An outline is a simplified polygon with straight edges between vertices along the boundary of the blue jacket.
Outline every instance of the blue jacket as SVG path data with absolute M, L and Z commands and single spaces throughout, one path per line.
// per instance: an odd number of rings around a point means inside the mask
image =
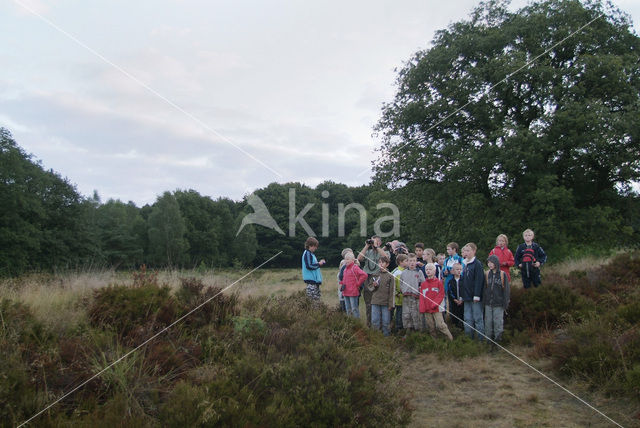
M 478 296 L 482 302 L 482 300 L 485 277 L 482 263 L 476 257 L 473 262 L 465 266 L 460 282 L 460 292 L 461 296 L 464 301 L 473 301 L 474 296 Z
M 313 253 L 308 250 L 304 250 L 302 257 L 302 275 L 304 283 L 313 284 L 322 284 L 322 277 L 319 264 L 316 257 Z
M 443 271 L 451 267 L 456 262 L 460 263 L 464 269 L 465 264 L 464 259 L 457 253 L 453 256 L 448 256 L 445 260 L 444 264 Z M 448 286 L 449 282 L 453 277 L 453 273 L 450 273 L 444 277 L 444 281 L 445 291 L 448 292 L 449 288 Z

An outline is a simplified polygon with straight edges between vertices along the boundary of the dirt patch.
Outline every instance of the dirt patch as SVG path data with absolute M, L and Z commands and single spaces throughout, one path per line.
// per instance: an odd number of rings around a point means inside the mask
M 537 375 L 531 370 L 505 353 L 497 353 L 454 361 L 441 360 L 433 354 L 407 355 L 403 377 L 407 381 L 406 390 L 414 391 L 412 402 L 414 410 L 411 427 L 561 427 L 609 427 L 615 425 L 549 381 Z M 575 385 L 564 384 L 567 388 L 623 426 L 628 427 L 640 427 L 640 421 L 637 417 L 640 406 L 629 402 L 622 402 L 618 399 L 594 395 Z

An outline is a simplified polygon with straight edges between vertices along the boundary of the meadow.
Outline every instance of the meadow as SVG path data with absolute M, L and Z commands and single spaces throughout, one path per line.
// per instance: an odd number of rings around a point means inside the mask
M 455 341 L 434 340 L 423 333 L 387 338 L 337 311 L 336 269 L 324 269 L 323 305 L 316 309 L 306 301 L 298 269 L 261 269 L 240 280 L 249 270 L 213 270 L 117 272 L 110 271 L 28 275 L 0 282 L 1 345 L 4 351 L 0 363 L 0 416 L 2 426 L 16 426 L 156 333 L 160 335 L 34 420 L 31 426 L 299 426 L 354 425 L 411 426 L 613 426 L 611 422 L 503 351 L 492 353 L 486 347 L 470 341 L 454 328 Z M 640 259 L 637 253 L 623 253 L 607 259 L 587 258 L 546 267 L 542 288 L 524 293 L 515 279 L 512 303 L 506 322 L 506 348 L 557 381 L 623 426 L 640 426 Z M 162 330 L 196 306 L 219 295 L 167 331 Z

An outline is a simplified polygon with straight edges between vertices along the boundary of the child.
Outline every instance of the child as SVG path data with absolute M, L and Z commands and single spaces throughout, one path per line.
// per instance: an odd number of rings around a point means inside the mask
M 345 256 L 349 253 L 354 254 L 352 248 L 345 248 L 341 253 L 342 259 L 339 265 L 339 272 L 337 276 L 338 284 L 338 296 L 340 305 L 340 309 L 342 312 L 346 312 L 346 308 L 345 304 L 344 297 L 341 290 L 342 286 L 340 283 L 346 264 Z M 356 259 L 355 263 L 359 266 L 359 263 Z
M 478 340 L 482 341 L 484 336 L 484 325 L 482 300 L 484 279 L 484 272 L 482 263 L 476 258 L 477 246 L 473 243 L 467 243 L 462 250 L 462 254 L 465 258 L 465 264 L 460 285 L 460 295 L 464 303 L 464 329 L 466 334 L 473 339 L 474 335 Z
M 419 301 L 419 286 L 425 279 L 421 270 L 416 267 L 416 256 L 413 252 L 408 255 L 408 268 L 403 271 L 400 276 L 401 288 L 403 296 L 402 320 L 404 329 L 421 330 L 422 326 L 418 305 Z
M 510 290 L 509 279 L 505 273 L 499 269 L 500 261 L 496 255 L 489 255 L 487 263 L 489 270 L 485 275 L 484 309 L 485 335 L 496 342 L 500 342 L 503 331 L 503 321 L 504 313 L 508 307 L 510 296 Z
M 322 276 L 319 268 L 327 262 L 323 259 L 318 262 L 315 253 L 319 245 L 319 241 L 313 237 L 308 237 L 305 243 L 305 250 L 302 256 L 302 272 L 303 280 L 306 285 L 306 294 L 314 303 L 319 303 L 321 298 L 320 287 L 322 280 Z
M 396 257 L 397 267 L 392 273 L 395 279 L 395 307 L 393 312 L 392 310 L 392 316 L 395 317 L 395 328 L 398 333 L 403 329 L 402 317 L 403 309 L 403 296 L 400 279 L 402 273 L 408 266 L 408 258 L 406 254 L 398 254 Z
M 342 285 L 342 293 L 344 297 L 347 315 L 359 318 L 359 306 L 360 288 L 367 278 L 368 276 L 355 262 L 355 258 L 353 253 L 347 253 L 345 256 L 345 266 L 342 275 L 341 283 Z
M 496 255 L 500 262 L 499 266 L 500 270 L 504 272 L 509 280 L 510 282 L 510 267 L 514 265 L 514 257 L 512 253 L 508 247 L 508 237 L 504 234 L 500 234 L 496 239 L 496 245 L 494 249 L 488 255 Z
M 450 340 L 454 340 L 443 318 L 442 313 L 445 309 L 445 296 L 443 283 L 440 279 L 436 278 L 436 266 L 432 263 L 428 263 L 425 268 L 427 275 L 427 279 L 420 284 L 420 296 L 419 309 L 422 316 L 426 320 L 426 324 L 430 334 L 435 340 L 436 336 L 436 329 L 446 336 Z
M 435 251 L 431 248 L 426 248 L 424 251 L 424 264 L 433 263 L 436 268 L 436 278 L 439 274 L 439 268 L 437 264 L 436 263 L 436 255 Z M 423 274 L 425 274 L 425 279 L 426 277 L 426 271 L 424 267 L 423 268 Z
M 390 314 L 394 307 L 395 279 L 387 270 L 390 259 L 386 256 L 382 256 L 379 261 L 380 269 L 379 277 L 374 282 L 375 286 L 372 295 L 371 303 L 372 305 L 372 328 L 379 330 L 381 326 L 384 336 L 389 336 Z
M 515 262 L 521 270 L 523 285 L 525 289 L 530 288 L 532 284 L 537 287 L 541 284 L 540 267 L 546 262 L 547 257 L 544 251 L 537 243 L 533 242 L 534 237 L 534 233 L 531 229 L 527 229 L 523 232 L 523 236 L 525 243 L 519 245 L 516 251 L 515 258 Z
M 422 270 L 425 264 L 425 262 L 423 258 L 424 248 L 424 243 L 418 242 L 420 243 L 416 243 L 414 247 L 414 251 L 416 256 L 417 264 L 416 262 L 417 267 L 421 269 Z
M 453 277 L 452 268 L 455 263 L 460 263 L 464 269 L 464 260 L 458 253 L 459 245 L 455 242 L 450 242 L 446 248 L 448 256 L 444 262 L 443 274 L 445 281 L 445 290 L 449 290 L 448 284 Z
M 438 253 L 436 257 L 437 262 L 436 267 L 438 273 L 439 270 L 439 275 L 436 275 L 439 279 L 444 281 L 444 275 L 443 270 L 444 272 L 444 267 L 445 255 L 442 253 Z
M 464 308 L 464 303 L 460 295 L 460 284 L 462 269 L 462 263 L 455 262 L 451 270 L 453 276 L 449 283 L 449 288 L 448 293 L 450 302 L 449 310 L 454 320 L 454 324 L 463 330 Z

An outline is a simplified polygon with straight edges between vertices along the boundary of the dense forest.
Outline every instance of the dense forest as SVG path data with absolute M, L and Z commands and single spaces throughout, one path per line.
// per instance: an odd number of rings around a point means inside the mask
M 490 249 L 498 233 L 506 233 L 515 247 L 523 229 L 531 227 L 552 260 L 636 245 L 640 242 L 640 199 L 636 190 L 640 177 L 640 38 L 632 31 L 629 17 L 602 2 L 552 1 L 534 3 L 513 13 L 504 1 L 483 2 L 468 18 L 437 32 L 430 48 L 416 53 L 398 70 L 396 99 L 384 105 L 375 132 L 381 141 L 370 184 L 354 188 L 327 180 L 314 188 L 298 183 L 273 183 L 255 191 L 277 225 L 271 228 L 241 222 L 256 210 L 249 200 L 214 199 L 187 188 L 164 192 L 153 205 L 138 206 L 118 200 L 101 201 L 98 195 L 81 195 L 70 180 L 44 167 L 18 145 L 8 129 L 0 128 L 0 275 L 11 276 L 30 271 L 97 268 L 129 269 L 144 264 L 154 267 L 201 268 L 256 265 L 281 251 L 270 267 L 297 267 L 305 238 L 312 232 L 320 238 L 319 256 L 334 264 L 346 245 L 358 250 L 376 229 L 410 244 L 420 241 L 441 252 L 448 241 L 476 242 L 482 251 Z M 390 203 L 399 211 L 399 229 L 391 219 Z

